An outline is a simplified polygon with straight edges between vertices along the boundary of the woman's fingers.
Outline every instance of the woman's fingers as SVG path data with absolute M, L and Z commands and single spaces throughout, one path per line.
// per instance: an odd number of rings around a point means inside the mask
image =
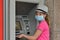
M 18 38 L 19 38 L 19 35 L 15 36 Z
M 15 36 L 19 38 L 21 38 L 25 36 L 22 34 L 20 35 Z

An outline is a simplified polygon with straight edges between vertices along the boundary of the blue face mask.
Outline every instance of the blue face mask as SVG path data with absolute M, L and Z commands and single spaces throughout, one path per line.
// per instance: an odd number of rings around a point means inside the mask
M 43 16 L 35 16 L 35 18 L 37 21 L 41 21 L 45 19 L 44 18 Z

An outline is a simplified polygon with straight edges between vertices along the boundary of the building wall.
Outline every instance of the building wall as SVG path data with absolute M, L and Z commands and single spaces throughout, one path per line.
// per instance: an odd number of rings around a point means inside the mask
M 55 15 L 54 16 L 55 20 L 55 24 L 54 31 L 55 35 L 54 40 L 60 40 L 60 0 L 54 0 L 54 11 Z
M 46 0 L 46 4 L 49 8 L 49 13 L 48 11 L 50 18 L 50 29 L 51 33 L 50 31 L 51 35 L 51 39 L 49 40 L 60 40 L 60 0 Z

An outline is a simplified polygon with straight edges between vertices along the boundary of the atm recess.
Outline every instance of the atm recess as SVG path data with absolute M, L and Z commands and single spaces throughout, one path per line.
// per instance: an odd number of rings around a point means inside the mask
M 32 3 L 24 2 L 16 1 L 16 15 L 25 15 L 29 13 L 37 4 L 38 3 Z
M 16 9 L 15 9 L 15 12 L 16 12 L 16 22 L 19 22 L 17 23 L 19 25 L 16 27 L 16 35 L 19 35 L 20 34 L 32 35 L 32 33 L 31 32 L 33 32 L 31 30 L 35 31 L 31 27 L 33 27 L 33 25 L 31 25 L 31 23 L 30 23 L 32 19 L 30 19 L 30 16 L 29 17 L 31 11 L 33 10 L 33 12 L 32 13 L 34 13 L 35 9 L 37 5 L 37 3 L 20 2 L 20 1 L 16 1 L 16 4 L 15 7 Z M 16 40 L 20 40 L 20 39 L 16 38 Z M 27 40 L 23 38 L 23 40 Z M 31 16 L 31 18 L 34 18 Z M 34 10 L 33 9 L 34 9 Z M 32 15 L 32 14 L 31 14 Z M 35 20 L 35 19 L 34 19 Z

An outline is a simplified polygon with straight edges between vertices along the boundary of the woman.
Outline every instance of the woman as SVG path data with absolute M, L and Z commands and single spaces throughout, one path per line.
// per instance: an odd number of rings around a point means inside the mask
M 48 7 L 44 5 L 40 6 L 42 5 L 38 6 L 38 8 L 36 10 L 35 17 L 38 22 L 39 20 L 39 23 L 36 29 L 36 31 L 34 35 L 30 36 L 23 34 L 16 36 L 19 38 L 25 37 L 26 38 L 29 40 L 49 40 L 49 23 L 48 16 L 47 11 L 48 13 Z

